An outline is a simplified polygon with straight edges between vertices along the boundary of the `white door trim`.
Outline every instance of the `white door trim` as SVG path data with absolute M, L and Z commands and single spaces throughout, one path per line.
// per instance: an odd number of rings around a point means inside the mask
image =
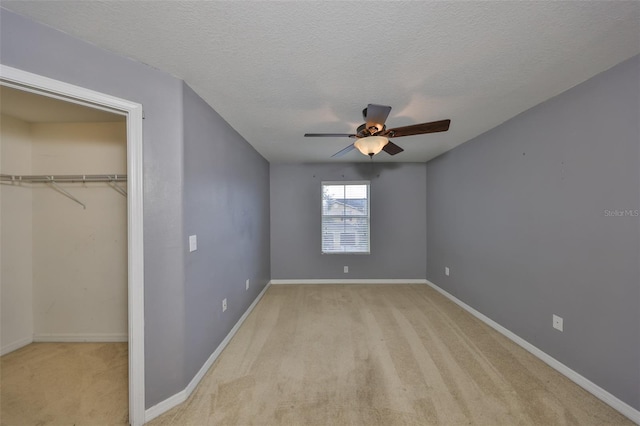
M 144 365 L 144 271 L 143 230 L 143 110 L 141 104 L 118 98 L 0 64 L 0 81 L 5 85 L 27 91 L 125 115 L 127 119 L 127 152 L 128 258 L 128 305 L 129 361 L 129 423 L 134 426 L 143 425 L 145 412 Z

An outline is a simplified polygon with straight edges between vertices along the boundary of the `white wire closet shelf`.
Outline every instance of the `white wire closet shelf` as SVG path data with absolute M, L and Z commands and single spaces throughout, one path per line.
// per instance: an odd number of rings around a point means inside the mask
M 45 183 L 50 185 L 55 189 L 64 195 L 82 206 L 86 209 L 86 205 L 80 201 L 65 189 L 58 185 L 58 183 L 87 183 L 104 182 L 109 183 L 110 187 L 125 197 L 127 197 L 126 189 L 119 186 L 117 182 L 127 182 L 127 174 L 102 174 L 80 175 L 22 175 L 0 174 L 0 182 L 3 184 L 10 184 L 17 185 L 23 183 Z

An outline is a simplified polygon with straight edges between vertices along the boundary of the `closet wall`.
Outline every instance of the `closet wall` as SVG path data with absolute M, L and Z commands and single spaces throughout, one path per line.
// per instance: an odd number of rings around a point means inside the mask
M 1 302 L 0 353 L 4 354 L 31 342 L 33 334 L 33 322 L 32 241 L 32 190 L 2 184 L 0 188 L 0 298 Z M 29 123 L 4 115 L 0 115 L 0 172 L 8 174 L 25 174 L 31 171 L 31 145 Z
M 36 341 L 125 341 L 127 337 L 127 231 L 126 198 L 104 183 L 75 184 L 63 183 L 62 187 L 86 205 L 86 209 L 46 184 L 24 185 L 20 187 L 2 186 L 2 342 L 3 354 L 16 342 L 23 342 L 31 337 Z M 28 123 L 3 115 L 2 138 L 2 172 L 13 174 L 126 174 L 126 122 L 76 123 Z M 5 133 L 13 129 L 14 136 L 5 138 Z M 14 263 L 18 255 L 22 262 Z M 14 124 L 6 128 L 5 122 Z

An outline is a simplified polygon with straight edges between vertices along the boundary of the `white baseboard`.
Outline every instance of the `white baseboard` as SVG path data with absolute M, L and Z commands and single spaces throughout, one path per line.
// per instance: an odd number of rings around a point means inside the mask
M 180 404 L 186 401 L 191 394 L 187 394 L 186 388 L 181 391 L 166 399 L 148 409 L 145 410 L 144 422 L 146 423 L 165 413 Z
M 210 368 L 237 332 L 240 327 L 264 295 L 271 284 L 272 283 L 268 283 L 256 298 L 219 345 L 207 360 L 185 389 L 151 407 L 145 411 L 145 423 L 150 421 L 166 412 L 176 406 L 187 400 Z
M 272 279 L 269 283 L 274 285 L 289 284 L 427 284 L 427 279 Z
M 71 343 L 84 342 L 128 342 L 128 337 L 126 333 L 86 333 L 88 334 L 80 333 L 44 333 L 42 334 L 35 334 L 33 338 L 33 342 L 67 342 Z
M 586 390 L 640 426 L 640 411 L 622 401 L 610 393 L 552 357 L 533 345 L 486 316 L 455 297 L 438 286 L 427 280 L 426 284 L 430 286 L 437 291 L 483 322 L 514 342 Z
M 33 338 L 31 337 L 25 337 L 27 338 L 20 339 L 4 346 L 0 349 L 0 356 L 2 356 L 9 353 L 21 348 L 33 342 Z

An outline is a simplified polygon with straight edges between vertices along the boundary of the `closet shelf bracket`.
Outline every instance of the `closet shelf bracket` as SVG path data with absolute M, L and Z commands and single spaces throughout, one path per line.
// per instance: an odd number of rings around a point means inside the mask
M 82 209 L 86 209 L 86 206 L 80 201 L 67 191 L 58 185 L 55 181 L 53 176 L 51 176 L 48 183 L 50 184 L 57 190 L 72 200 L 79 204 L 84 208 Z
M 112 188 L 116 191 L 122 195 L 126 198 L 127 197 L 127 193 L 125 189 L 121 187 L 116 183 L 119 176 L 115 175 L 114 180 L 109 180 L 109 183 Z

